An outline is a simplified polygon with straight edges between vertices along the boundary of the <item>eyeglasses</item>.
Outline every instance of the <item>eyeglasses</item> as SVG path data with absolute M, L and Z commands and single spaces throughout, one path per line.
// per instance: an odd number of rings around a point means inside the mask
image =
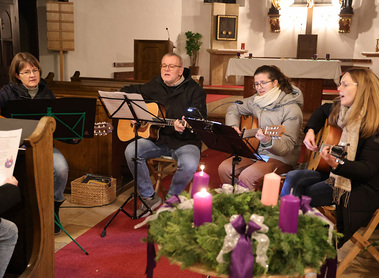
M 345 88 L 349 86 L 350 84 L 358 86 L 357 85 L 359 84 L 354 82 L 353 83 L 341 82 L 339 82 L 337 86 L 338 87 L 343 86 L 343 88 Z
M 256 87 L 256 88 L 260 86 L 263 87 L 264 87 L 269 83 L 274 81 L 271 80 L 269 81 L 256 82 L 254 83 L 254 87 Z
M 162 64 L 161 67 L 163 69 L 168 69 L 172 70 L 176 68 L 177 67 L 182 67 L 180 66 L 171 64 L 167 65 L 166 64 Z
M 37 68 L 33 69 L 30 71 L 30 70 L 23 72 L 18 73 L 27 77 L 29 77 L 31 74 L 32 72 L 35 76 L 38 72 L 39 74 L 39 69 L 35 69 Z

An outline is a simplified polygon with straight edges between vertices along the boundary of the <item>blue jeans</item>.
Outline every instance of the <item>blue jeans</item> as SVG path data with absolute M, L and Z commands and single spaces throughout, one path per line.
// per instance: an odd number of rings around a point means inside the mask
M 135 141 L 131 142 L 127 147 L 125 151 L 125 155 L 128 166 L 134 178 L 137 179 L 137 185 L 140 195 L 145 198 L 152 196 L 155 192 L 150 178 L 150 174 L 146 162 L 147 159 L 156 158 L 162 156 L 172 156 L 177 162 L 177 169 L 173 177 L 168 193 L 168 195 L 179 195 L 185 188 L 192 179 L 195 172 L 196 172 L 200 158 L 200 151 L 198 147 L 191 144 L 185 145 L 176 149 L 170 149 L 165 145 L 161 145 L 159 146 L 150 140 L 141 138 L 137 140 L 137 177 L 134 177 L 134 173 Z
M 331 186 L 325 183 L 329 176 L 328 174 L 321 173 L 317 171 L 309 170 L 295 170 L 287 173 L 283 187 L 281 193 L 281 197 L 287 195 L 291 194 L 291 189 L 293 189 L 292 194 L 296 196 L 306 195 L 312 198 L 310 205 L 314 207 L 324 206 L 333 204 L 333 190 Z
M 12 222 L 2 218 L 0 224 L 0 277 L 3 277 L 5 272 L 13 253 L 18 237 L 18 230 L 16 225 Z
M 66 187 L 67 182 L 68 178 L 68 172 L 69 168 L 67 162 L 65 158 L 59 150 L 55 148 L 53 148 L 53 157 L 54 179 L 54 201 L 59 202 L 63 202 L 65 199 L 63 194 Z

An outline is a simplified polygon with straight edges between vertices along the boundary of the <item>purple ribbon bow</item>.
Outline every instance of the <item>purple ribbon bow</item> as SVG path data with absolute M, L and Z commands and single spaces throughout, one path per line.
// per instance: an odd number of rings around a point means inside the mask
M 165 201 L 165 205 L 164 203 L 163 207 L 174 207 L 174 204 L 177 203 L 181 203 L 181 202 L 178 196 L 175 195 Z
M 253 277 L 254 263 L 254 256 L 252 250 L 251 238 L 251 234 L 261 228 L 259 225 L 252 221 L 249 221 L 247 231 L 246 228 L 246 224 L 241 214 L 231 223 L 234 228 L 240 235 L 240 237 L 237 243 L 232 252 L 231 261 L 229 269 L 229 278 L 249 278 Z
M 312 207 L 310 205 L 311 199 L 312 201 L 311 197 L 310 197 L 303 195 L 301 196 L 300 197 L 300 209 L 302 210 L 303 214 L 306 214 L 306 212 L 311 211 L 313 211 Z
M 300 209 L 302 210 L 303 214 L 306 214 L 308 212 L 313 212 L 313 208 L 310 205 L 311 199 L 312 201 L 311 197 L 310 197 L 303 195 L 300 198 Z M 315 215 L 320 217 L 320 216 L 326 219 L 327 219 L 324 215 L 318 212 L 314 212 Z

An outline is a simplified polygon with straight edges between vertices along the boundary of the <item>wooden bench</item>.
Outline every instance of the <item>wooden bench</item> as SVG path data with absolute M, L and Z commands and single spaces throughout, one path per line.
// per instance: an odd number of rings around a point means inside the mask
M 132 79 L 134 79 L 134 62 L 114 62 L 113 65 L 114 67 L 119 68 L 125 68 L 123 67 L 129 68 L 133 68 L 133 71 L 127 71 L 115 72 L 113 73 L 114 77 L 114 79 L 119 80 L 126 81 Z

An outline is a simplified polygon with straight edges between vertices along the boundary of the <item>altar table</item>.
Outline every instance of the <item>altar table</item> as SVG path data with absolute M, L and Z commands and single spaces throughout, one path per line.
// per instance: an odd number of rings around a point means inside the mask
M 337 85 L 339 81 L 341 73 L 341 61 L 337 60 L 319 60 L 295 59 L 251 58 L 253 59 L 245 58 L 237 59 L 236 57 L 229 60 L 226 72 L 225 79 L 232 75 L 237 76 L 244 76 L 244 97 L 249 97 L 254 93 L 253 84 L 253 76 L 256 69 L 263 65 L 274 65 L 280 68 L 283 73 L 287 76 L 290 77 L 295 85 L 300 88 L 304 96 L 304 104 L 303 108 L 304 118 L 307 119 L 314 110 L 321 105 L 322 100 L 323 80 L 326 79 L 332 79 Z

